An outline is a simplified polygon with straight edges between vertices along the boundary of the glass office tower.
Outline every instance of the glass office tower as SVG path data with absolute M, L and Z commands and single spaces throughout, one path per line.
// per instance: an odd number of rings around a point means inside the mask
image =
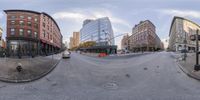
M 88 41 L 94 41 L 99 45 L 114 45 L 114 36 L 112 26 L 110 21 L 108 17 L 102 17 L 104 18 L 100 18 L 95 20 L 86 19 L 83 23 L 83 26 L 81 30 L 80 31 L 80 37 L 81 43 Z

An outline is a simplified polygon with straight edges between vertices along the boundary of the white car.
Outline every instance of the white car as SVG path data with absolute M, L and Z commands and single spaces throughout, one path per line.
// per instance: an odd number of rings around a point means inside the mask
M 65 58 L 70 58 L 70 52 L 66 51 L 64 51 L 62 55 L 63 60 Z

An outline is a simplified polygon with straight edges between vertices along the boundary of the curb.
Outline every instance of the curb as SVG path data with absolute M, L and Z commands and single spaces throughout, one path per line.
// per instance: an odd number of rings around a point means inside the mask
M 141 56 L 151 54 L 153 53 L 149 52 L 147 53 L 143 53 L 133 54 L 127 55 L 123 55 L 117 56 L 119 55 L 115 56 L 109 56 L 103 57 L 103 59 L 113 59 L 113 57 L 116 57 L 114 59 L 127 58 L 128 57 L 129 58 Z
M 187 70 L 188 69 L 183 68 L 182 64 L 181 66 L 178 60 L 177 63 L 177 64 L 180 69 L 188 76 L 191 78 L 195 79 L 199 81 L 200 81 L 200 77 L 198 77 L 195 75 L 194 75 Z
M 52 69 L 56 69 L 55 68 L 61 60 L 61 58 L 52 66 L 54 67 L 51 67 L 48 71 L 43 73 L 37 77 L 31 79 L 21 80 L 10 80 L 6 78 L 0 77 L 0 81 L 10 83 L 25 83 L 34 81 L 40 79 L 48 74 L 52 71 L 54 70 Z

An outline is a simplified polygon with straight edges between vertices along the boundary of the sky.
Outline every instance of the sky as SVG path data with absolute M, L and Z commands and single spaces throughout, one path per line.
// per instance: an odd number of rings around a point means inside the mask
M 7 37 L 6 36 L 6 16 L 3 10 L 12 9 L 20 9 L 31 10 L 41 12 L 46 12 L 54 18 L 58 24 L 61 30 L 63 37 L 63 41 L 67 41 L 69 44 L 69 39 L 74 31 L 78 31 L 82 28 L 82 24 L 85 19 L 94 19 L 104 17 L 108 17 L 111 21 L 112 26 L 114 33 L 114 37 L 120 34 L 127 33 L 131 34 L 133 26 L 141 21 L 146 20 L 150 20 L 156 27 L 156 32 L 161 40 L 168 38 L 171 22 L 174 16 L 184 17 L 193 21 L 200 24 L 200 6 L 199 8 L 200 0 L 0 0 L 0 26 L 4 29 L 3 38 Z M 115 38 L 115 43 L 120 49 L 120 43 L 123 36 Z

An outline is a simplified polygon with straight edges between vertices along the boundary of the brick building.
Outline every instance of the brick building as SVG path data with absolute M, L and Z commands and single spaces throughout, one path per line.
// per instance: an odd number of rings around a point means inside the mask
M 129 42 L 129 37 L 128 33 L 125 35 L 124 35 L 121 41 L 121 49 L 126 50 L 128 50 Z
M 74 41 L 73 37 L 70 37 L 69 47 L 71 50 L 74 46 Z
M 73 32 L 73 37 L 70 37 L 70 42 L 69 45 L 70 43 L 70 48 L 78 47 L 80 42 L 80 32 Z
M 51 16 L 46 13 L 27 10 L 4 10 L 4 11 L 7 15 L 7 35 L 6 40 L 7 38 L 7 44 L 8 54 L 11 56 L 15 56 L 40 55 L 46 55 L 57 52 L 61 49 L 62 45 L 62 35 L 60 31 L 59 27 L 56 22 Z
M 129 44 L 129 50 L 134 52 L 143 51 L 151 51 L 160 50 L 161 48 L 161 41 L 159 37 L 157 36 L 155 28 L 156 28 L 154 24 L 150 21 L 148 20 L 144 20 L 146 21 L 142 21 L 138 24 L 134 26 L 132 30 L 132 34 L 129 38 L 130 43 Z
M 79 46 L 80 40 L 80 33 L 78 32 L 73 32 L 74 44 L 75 47 Z

